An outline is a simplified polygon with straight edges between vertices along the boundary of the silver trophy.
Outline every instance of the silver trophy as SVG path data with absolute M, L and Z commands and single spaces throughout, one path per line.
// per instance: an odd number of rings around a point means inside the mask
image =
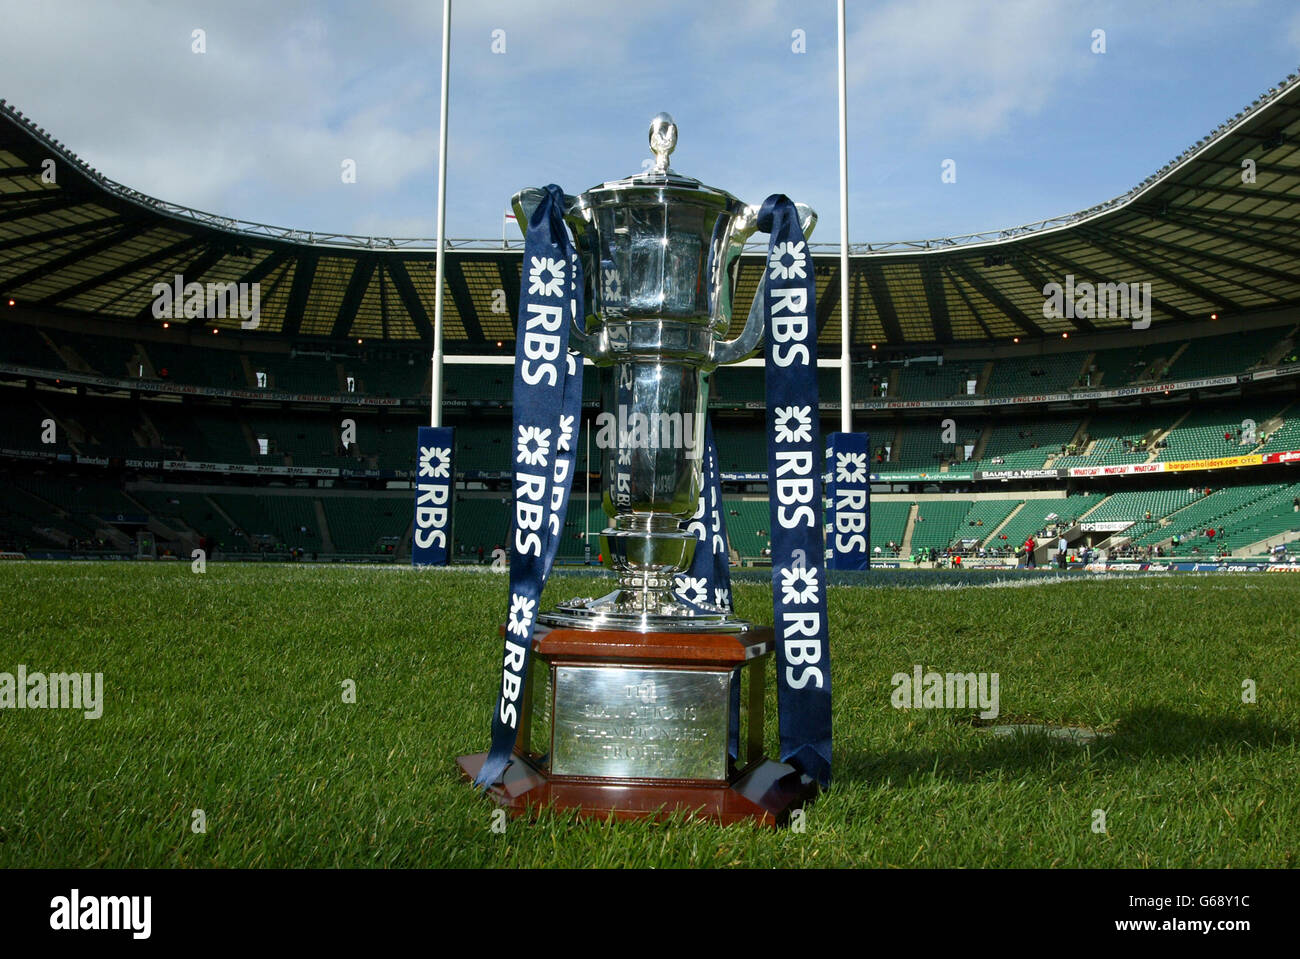
M 697 513 L 704 474 L 704 442 L 709 376 L 718 365 L 740 361 L 756 353 L 764 337 L 763 283 L 741 329 L 734 329 L 731 307 L 741 251 L 757 227 L 758 208 L 672 171 L 668 162 L 678 135 L 671 117 L 660 113 L 649 128 L 653 160 L 645 172 L 564 199 L 564 216 L 583 262 L 588 316 L 574 319 L 570 344 L 606 371 L 602 435 L 603 507 L 610 523 L 600 535 L 606 564 L 618 575 L 618 588 L 600 599 L 574 599 L 538 617 L 531 648 L 539 663 L 523 684 L 513 761 L 488 789 L 495 801 L 521 815 L 548 804 L 596 817 L 638 818 L 680 812 L 724 823 L 746 820 L 778 824 L 816 791 L 795 770 L 764 755 L 764 675 L 774 651 L 773 628 L 741 622 L 723 607 L 681 602 L 673 595 L 674 577 L 689 569 L 698 540 L 689 525 Z M 526 225 L 546 194 L 532 188 L 515 195 L 513 205 L 520 225 Z M 460 756 L 463 774 L 476 780 L 488 754 Z M 816 219 L 809 207 L 797 208 L 806 236 Z
M 682 604 L 673 594 L 674 578 L 689 568 L 698 539 L 686 527 L 696 512 L 702 485 L 709 374 L 718 366 L 752 357 L 762 345 L 766 270 L 742 329 L 734 329 L 732 303 L 741 252 L 757 226 L 758 207 L 672 171 L 668 160 L 677 143 L 677 128 L 670 115 L 662 112 L 651 121 L 649 140 L 653 156 L 645 172 L 596 186 L 576 197 L 566 196 L 564 214 L 585 268 L 587 317 L 572 326 L 570 344 L 598 366 L 610 368 L 604 398 L 604 413 L 614 425 L 615 442 L 602 443 L 603 508 L 611 522 L 600 535 L 604 564 L 618 575 L 618 589 L 602 598 L 571 600 L 539 618 L 540 623 L 571 628 L 685 632 L 743 630 L 747 625 L 719 606 Z M 532 187 L 512 198 L 517 220 L 523 230 L 545 193 Z M 816 214 L 806 205 L 796 204 L 805 237 L 816 223 Z

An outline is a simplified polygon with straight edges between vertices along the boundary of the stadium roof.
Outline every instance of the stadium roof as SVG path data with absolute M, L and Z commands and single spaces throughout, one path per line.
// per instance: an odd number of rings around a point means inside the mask
M 1076 281 L 1151 283 L 1152 327 L 1300 305 L 1300 78 L 1295 73 L 1126 194 L 1081 212 L 1006 230 L 926 241 L 853 244 L 850 286 L 854 347 L 971 344 L 1128 328 L 1129 318 L 1044 318 L 1044 286 L 1073 275 Z M 260 282 L 261 318 L 257 334 L 302 339 L 431 340 L 435 285 L 433 241 L 318 234 L 245 222 L 178 206 L 131 190 L 98 174 L 42 129 L 0 99 L 0 294 L 38 310 L 78 313 L 101 320 L 152 322 L 153 285 L 178 275 L 199 283 Z M 512 339 L 519 285 L 520 243 L 450 240 L 444 306 L 447 349 L 470 353 Z M 837 353 L 840 321 L 838 247 L 814 243 L 822 345 Z M 749 302 L 763 261 L 754 255 L 743 260 L 736 302 Z M 1253 182 L 1242 174 L 1253 160 Z M 236 317 L 215 324 L 237 326 Z

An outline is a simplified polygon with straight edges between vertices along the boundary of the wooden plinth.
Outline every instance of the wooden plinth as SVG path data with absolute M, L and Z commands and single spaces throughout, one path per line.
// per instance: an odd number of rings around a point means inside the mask
M 486 791 L 493 800 L 514 815 L 534 815 L 544 807 L 577 811 L 580 817 L 623 820 L 649 818 L 662 819 L 676 813 L 724 824 L 746 821 L 769 826 L 785 825 L 792 811 L 812 801 L 817 785 L 806 782 L 793 768 L 762 756 L 762 663 L 773 651 L 773 630 L 769 627 L 753 627 L 737 633 L 676 633 L 556 628 L 538 625 L 531 645 L 539 668 L 608 666 L 690 670 L 758 668 L 757 680 L 751 679 L 749 725 L 739 760 L 732 758 L 727 777 L 712 780 L 620 779 L 554 775 L 546 764 L 551 744 L 531 744 L 533 702 L 525 695 L 518 739 L 512 761 L 499 781 Z M 477 777 L 487 753 L 459 757 L 458 767 L 471 782 Z
M 786 824 L 792 811 L 810 802 L 816 794 L 816 784 L 805 784 L 800 775 L 789 766 L 766 759 L 729 786 L 621 784 L 591 781 L 583 782 L 553 780 L 527 760 L 516 756 L 499 782 L 488 789 L 486 794 L 513 815 L 533 817 L 545 807 L 577 811 L 579 818 L 629 820 L 650 818 L 663 819 L 679 812 L 696 819 L 727 825 L 743 821 L 773 827 Z M 486 758 L 486 752 L 459 757 L 458 764 L 464 775 L 472 782 Z
M 577 663 L 596 663 L 621 666 L 644 665 L 664 666 L 683 665 L 729 667 L 740 666 L 772 649 L 774 632 L 771 627 L 753 627 L 737 633 L 648 633 L 614 630 L 587 630 L 539 625 L 534 632 L 533 651 L 549 660 Z

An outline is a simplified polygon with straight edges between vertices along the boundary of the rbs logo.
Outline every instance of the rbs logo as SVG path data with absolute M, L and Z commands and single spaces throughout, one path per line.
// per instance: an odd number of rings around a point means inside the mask
M 453 434 L 450 428 L 421 427 L 419 432 L 414 534 L 412 554 L 413 565 L 447 565 L 450 553 L 451 511 Z
M 826 554 L 829 567 L 838 570 L 866 570 L 870 564 L 869 545 L 870 528 L 869 515 L 870 489 L 869 460 L 869 437 L 864 433 L 837 433 L 829 435 L 826 456 L 829 542 Z

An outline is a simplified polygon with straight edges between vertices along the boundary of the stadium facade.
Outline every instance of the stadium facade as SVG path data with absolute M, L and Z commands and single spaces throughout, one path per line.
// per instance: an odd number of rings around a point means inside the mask
M 1300 78 L 1291 76 L 1123 196 L 1078 213 L 1004 231 L 927 241 L 852 245 L 849 272 L 854 428 L 872 434 L 874 489 L 871 542 L 881 561 L 951 550 L 993 563 L 1034 534 L 1065 535 L 1076 555 L 1086 546 L 1202 562 L 1226 552 L 1240 558 L 1294 555 L 1300 535 L 1300 362 L 1296 362 L 1300 292 Z M 435 252 L 428 241 L 313 234 L 232 220 L 157 200 L 105 179 L 11 106 L 0 101 L 0 381 L 8 413 L 0 427 L 0 550 L 14 556 L 190 554 L 197 546 L 227 558 L 402 559 L 409 554 L 414 430 L 428 419 Z M 454 361 L 445 372 L 444 422 L 457 428 L 456 556 L 474 562 L 508 540 L 509 365 Z M 443 299 L 447 353 L 465 361 L 512 357 L 522 254 L 518 241 L 454 241 L 449 245 Z M 741 560 L 761 561 L 767 542 L 762 370 L 747 366 L 715 374 L 710 404 L 730 506 L 732 545 Z M 841 314 L 838 248 L 813 243 L 819 336 L 826 360 L 838 357 Z M 561 558 L 579 559 L 604 517 L 579 480 Z M 759 253 L 741 260 L 737 302 L 752 298 L 763 262 Z M 821 399 L 828 427 L 840 404 L 837 370 L 823 369 Z M 600 384 L 589 376 L 585 405 L 594 419 Z

